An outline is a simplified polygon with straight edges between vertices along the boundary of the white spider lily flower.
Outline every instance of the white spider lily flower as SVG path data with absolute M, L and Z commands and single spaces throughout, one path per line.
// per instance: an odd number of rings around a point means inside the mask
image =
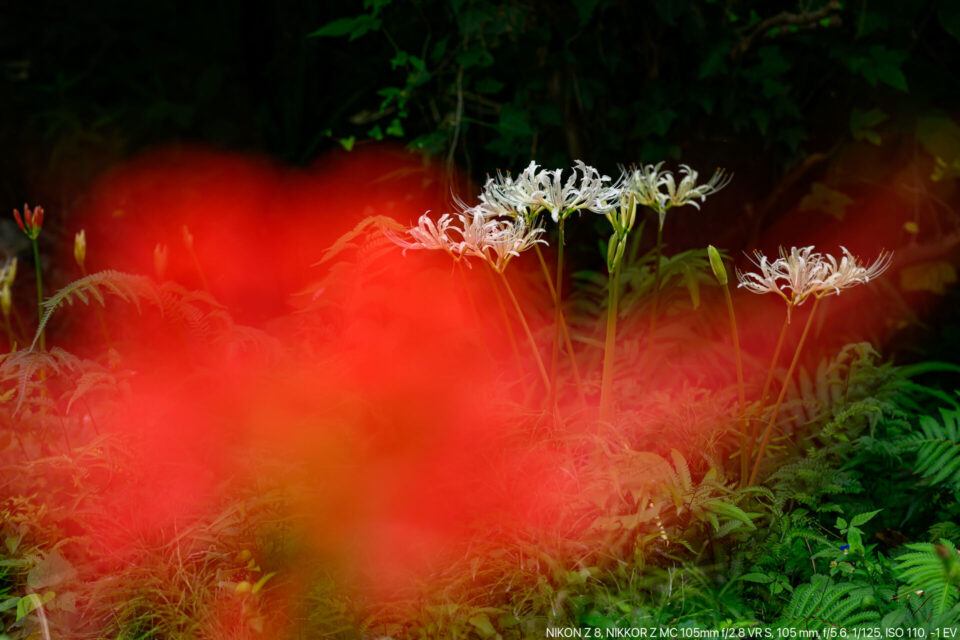
M 461 226 L 454 229 L 461 234 L 461 242 L 457 243 L 456 249 L 458 256 L 474 256 L 486 259 L 482 247 L 508 223 L 501 220 L 491 219 L 487 216 L 488 208 L 482 204 L 475 207 L 469 208 L 457 216 L 461 222 Z
M 518 257 L 522 252 L 531 248 L 537 243 L 548 244 L 540 236 L 545 230 L 541 227 L 528 225 L 523 216 L 519 216 L 510 221 L 498 220 L 481 225 L 475 224 L 470 225 L 477 233 L 471 235 L 472 244 L 465 240 L 462 251 L 464 255 L 472 255 L 485 260 L 497 271 L 502 273 L 512 257 Z
M 522 215 L 530 220 L 542 207 L 542 185 L 546 181 L 545 172 L 540 170 L 536 162 L 532 161 L 515 180 L 509 173 L 505 176 L 498 171 L 496 179 L 489 177 L 486 182 L 480 195 L 481 204 L 497 215 L 512 217 Z
M 758 250 L 752 260 L 759 269 L 759 273 L 737 271 L 738 285 L 756 294 L 776 293 L 787 303 L 788 321 L 793 307 L 800 306 L 810 295 L 815 295 L 822 290 L 826 270 L 822 255 L 813 251 L 813 246 L 799 248 L 793 247 L 788 254 L 782 247 L 780 251 L 780 258 L 772 262 Z
M 776 261 L 785 283 L 781 288 L 788 288 L 791 294 L 790 301 L 793 306 L 798 306 L 804 302 L 808 296 L 817 294 L 823 287 L 826 270 L 822 254 L 813 251 L 813 246 L 800 248 L 792 247 L 789 254 L 780 248 L 780 259 Z
M 882 251 L 872 265 L 868 266 L 864 265 L 844 247 L 840 246 L 844 254 L 839 261 L 833 256 L 826 253 L 823 258 L 825 272 L 821 295 L 839 294 L 841 290 L 853 287 L 859 284 L 864 284 L 884 273 L 890 266 L 892 259 L 892 252 Z
M 535 195 L 534 203 L 549 211 L 554 222 L 564 219 L 574 212 L 587 209 L 602 213 L 613 209 L 616 205 L 616 193 L 609 188 L 610 177 L 601 174 L 594 168 L 587 165 L 578 159 L 569 177 L 564 183 L 562 179 L 562 170 L 544 171 L 539 174 L 539 190 Z
M 459 253 L 458 248 L 459 244 L 450 237 L 450 231 L 461 231 L 454 226 L 455 221 L 450 214 L 443 214 L 435 223 L 427 212 L 419 218 L 417 226 L 407 229 L 406 233 L 413 239 L 409 241 L 398 237 L 386 230 L 386 235 L 396 244 L 403 247 L 403 253 L 410 249 L 419 250 L 442 250 L 456 257 Z
M 718 169 L 708 182 L 697 185 L 698 172 L 692 169 L 687 165 L 680 165 L 680 174 L 684 176 L 678 185 L 675 185 L 673 174 L 666 172 L 664 176 L 664 183 L 667 188 L 670 206 L 675 207 L 689 204 L 699 209 L 699 204 L 695 201 L 698 197 L 702 203 L 706 197 L 721 190 L 731 181 L 732 177 L 722 169 Z
M 865 266 L 845 248 L 841 247 L 844 254 L 839 261 L 833 255 L 814 252 L 814 246 L 799 248 L 793 247 L 788 254 L 781 247 L 780 258 L 772 262 L 757 251 L 754 261 L 761 273 L 737 273 L 739 285 L 754 293 L 776 293 L 786 301 L 788 306 L 788 318 L 793 307 L 800 306 L 808 297 L 821 298 L 869 281 L 879 276 L 890 266 L 892 254 L 884 251 L 871 266 Z
M 629 191 L 635 198 L 638 205 L 642 205 L 652 209 L 660 214 L 660 223 L 662 228 L 666 210 L 669 206 L 669 196 L 661 191 L 661 187 L 666 183 L 665 179 L 669 172 L 660 170 L 664 163 L 661 162 L 655 165 L 641 165 L 628 171 L 624 181 L 624 189 Z

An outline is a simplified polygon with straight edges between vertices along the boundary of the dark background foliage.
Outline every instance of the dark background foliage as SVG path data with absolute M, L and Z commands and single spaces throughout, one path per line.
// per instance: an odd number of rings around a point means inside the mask
M 960 129 L 955 122 L 960 62 L 960 3 L 945 0 L 911 3 L 894 0 L 767 2 L 744 0 L 576 0 L 560 2 L 505 0 L 364 0 L 360 2 L 126 2 L 99 0 L 92 2 L 6 2 L 0 22 L 0 128 L 6 152 L 0 159 L 0 195 L 9 208 L 29 199 L 69 217 L 85 187 L 109 166 L 147 147 L 172 141 L 198 141 L 229 149 L 262 153 L 295 164 L 307 164 L 326 151 L 388 139 L 422 152 L 431 161 L 461 168 L 476 181 L 497 168 L 520 170 L 532 157 L 550 166 L 568 166 L 578 157 L 613 175 L 621 162 L 686 162 L 705 173 L 720 165 L 736 172 L 734 183 L 711 202 L 711 216 L 678 216 L 665 235 L 674 249 L 717 244 L 735 252 L 752 247 L 789 212 L 813 225 L 840 222 L 853 204 L 883 188 L 891 191 L 885 205 L 920 225 L 917 238 L 950 259 L 957 244 L 954 184 L 960 172 Z M 574 262 L 597 261 L 593 233 L 572 239 Z

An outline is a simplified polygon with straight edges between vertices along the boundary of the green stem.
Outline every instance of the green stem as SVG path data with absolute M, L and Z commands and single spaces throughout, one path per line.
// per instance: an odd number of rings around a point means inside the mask
M 559 315 L 560 327 L 563 334 L 565 347 L 570 361 L 576 384 L 580 401 L 586 407 L 587 403 L 582 381 L 580 374 L 578 365 L 576 361 L 567 323 L 561 307 Z M 556 306 L 558 303 L 558 299 L 554 285 L 553 280 L 541 251 L 539 245 L 535 245 L 534 250 L 537 256 L 552 300 Z
M 485 271 L 490 285 L 493 290 L 498 303 L 511 347 L 518 367 L 518 371 L 522 371 L 523 365 L 514 333 L 501 295 L 498 287 L 495 281 L 490 274 L 493 268 L 489 263 L 485 263 L 486 267 Z
M 743 373 L 742 359 L 736 318 L 732 298 L 728 284 L 723 285 L 726 304 L 730 323 L 735 355 L 738 390 L 739 412 L 739 416 L 742 422 L 745 416 L 745 395 Z M 747 437 L 746 425 L 742 424 L 743 432 L 741 446 L 741 480 L 747 477 L 747 459 L 744 454 L 746 449 Z
M 558 225 L 558 245 L 556 279 L 554 290 L 554 328 L 552 345 L 550 379 L 551 396 L 550 401 L 551 406 L 555 404 L 557 389 L 557 370 L 559 355 L 560 323 L 562 298 L 562 287 L 564 244 L 564 218 L 560 217 Z
M 499 274 L 501 277 L 528 339 L 541 375 L 546 390 L 550 393 L 551 389 L 550 380 L 531 331 L 516 297 L 506 277 L 504 272 L 500 271 Z
M 758 426 L 772 381 L 775 369 L 778 362 L 785 336 L 789 327 L 788 318 L 785 318 L 778 339 L 764 385 L 761 393 L 759 407 L 759 414 L 755 417 L 751 416 L 750 423 L 751 421 L 750 430 L 746 451 L 744 458 L 748 465 L 752 457 L 757 435 Z M 742 486 L 746 486 L 746 474 L 741 479 Z
M 661 267 L 662 225 L 658 225 L 658 229 L 655 250 L 655 276 L 653 292 L 652 309 L 650 320 L 649 332 L 652 336 L 656 326 L 658 310 L 658 305 L 659 293 L 661 285 Z
M 38 243 L 35 237 L 31 237 L 32 246 L 34 258 L 37 287 L 38 313 L 38 325 L 42 318 L 43 314 L 43 295 L 42 276 L 39 255 Z M 45 331 L 41 331 L 40 338 L 40 346 L 41 350 L 45 350 Z
M 806 323 L 781 389 L 764 433 L 753 469 L 748 481 L 748 485 L 753 485 L 757 476 L 781 405 L 785 397 L 791 377 L 797 365 L 807 336 L 812 325 L 821 299 L 816 297 L 813 307 Z
M 615 356 L 616 329 L 618 312 L 620 265 L 618 261 L 610 277 L 608 297 L 608 311 L 601 388 L 599 419 L 602 422 L 610 422 L 612 417 L 612 380 Z

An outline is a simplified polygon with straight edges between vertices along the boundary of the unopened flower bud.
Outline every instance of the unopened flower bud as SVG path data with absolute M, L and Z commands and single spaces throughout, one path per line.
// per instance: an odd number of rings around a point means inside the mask
M 12 306 L 12 300 L 11 287 L 5 283 L 0 290 L 0 307 L 5 318 L 9 318 L 10 313 Z
M 79 267 L 83 270 L 85 265 L 86 249 L 85 230 L 82 230 L 75 234 L 74 255 L 76 261 Z
M 157 244 L 154 251 L 154 266 L 156 274 L 159 280 L 163 281 L 165 278 L 165 273 L 167 268 L 168 256 L 167 246 L 162 244 Z
M 718 250 L 713 245 L 709 245 L 707 249 L 709 260 L 712 270 L 720 285 L 727 286 L 728 280 L 728 276 L 727 271 Z
M 17 270 L 17 257 L 12 257 L 0 275 L 0 287 L 10 287 L 14 282 Z

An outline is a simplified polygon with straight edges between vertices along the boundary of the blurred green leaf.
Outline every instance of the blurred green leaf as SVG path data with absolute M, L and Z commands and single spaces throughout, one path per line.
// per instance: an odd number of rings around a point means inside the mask
M 370 31 L 379 29 L 381 25 L 381 20 L 373 15 L 365 14 L 352 18 L 344 18 L 333 21 L 308 34 L 307 37 L 341 37 L 349 34 L 349 40 L 355 40 Z

